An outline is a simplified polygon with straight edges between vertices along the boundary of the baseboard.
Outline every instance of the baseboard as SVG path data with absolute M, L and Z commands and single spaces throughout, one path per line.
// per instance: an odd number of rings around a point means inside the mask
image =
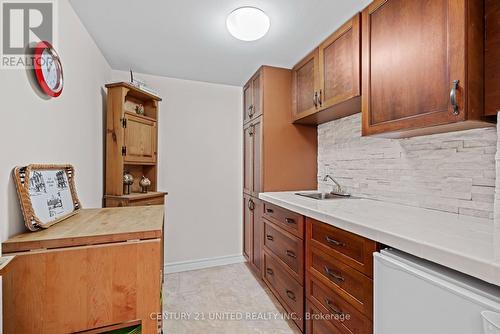
M 185 261 L 170 263 L 164 265 L 164 270 L 165 274 L 181 272 L 201 269 L 219 266 L 232 264 L 246 262 L 245 258 L 240 254 L 234 255 L 202 259 L 189 261 Z

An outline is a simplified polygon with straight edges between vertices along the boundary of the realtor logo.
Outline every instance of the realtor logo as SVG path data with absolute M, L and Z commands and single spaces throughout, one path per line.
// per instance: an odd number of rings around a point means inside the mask
M 52 44 L 55 44 L 55 19 L 56 17 L 54 0 L 36 1 L 24 2 L 26 1 L 1 0 L 1 16 L 2 22 L 1 26 L 2 32 L 1 37 L 2 55 L 1 64 L 1 68 L 24 68 L 27 66 L 32 66 L 32 60 L 33 48 L 39 41 L 47 41 Z

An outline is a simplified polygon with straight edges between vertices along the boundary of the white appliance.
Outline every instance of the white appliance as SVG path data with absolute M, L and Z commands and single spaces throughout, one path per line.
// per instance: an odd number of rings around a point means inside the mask
M 374 334 L 500 334 L 500 287 L 492 285 L 474 278 L 444 267 L 399 251 L 390 249 L 374 254 Z

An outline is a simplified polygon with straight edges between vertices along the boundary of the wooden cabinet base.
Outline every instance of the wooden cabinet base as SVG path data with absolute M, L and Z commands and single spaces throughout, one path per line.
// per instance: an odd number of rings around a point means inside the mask
M 264 249 L 263 275 L 263 279 L 280 303 L 288 313 L 293 321 L 302 332 L 304 328 L 303 314 L 304 316 L 304 291 L 303 286 L 292 277 L 279 263 L 277 259 L 265 250 Z
M 309 334 L 344 334 L 344 333 L 331 324 L 328 320 L 324 319 L 322 313 L 318 310 L 309 302 L 307 302 L 307 311 L 308 317 L 306 320 L 306 333 Z
M 11 264 L 8 275 L 3 277 L 3 329 L 5 334 L 30 333 L 42 334 L 71 333 L 127 322 L 139 320 L 142 326 L 142 333 L 157 333 L 158 321 L 150 315 L 161 312 L 160 297 L 161 282 L 160 275 L 160 262 L 161 242 L 159 238 L 152 240 L 48 250 L 19 253 Z

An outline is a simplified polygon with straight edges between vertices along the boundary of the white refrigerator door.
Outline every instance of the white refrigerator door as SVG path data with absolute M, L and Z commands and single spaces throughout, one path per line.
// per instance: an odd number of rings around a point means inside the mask
M 487 310 L 499 312 L 500 308 L 495 288 L 488 287 L 494 294 L 481 293 L 477 285 L 470 289 L 464 284 L 459 283 L 456 279 L 447 279 L 445 275 L 434 267 L 425 268 L 421 262 L 413 264 L 407 257 L 400 259 L 387 251 L 383 253 L 375 253 L 374 274 L 374 334 L 483 334 L 483 323 L 481 312 Z

